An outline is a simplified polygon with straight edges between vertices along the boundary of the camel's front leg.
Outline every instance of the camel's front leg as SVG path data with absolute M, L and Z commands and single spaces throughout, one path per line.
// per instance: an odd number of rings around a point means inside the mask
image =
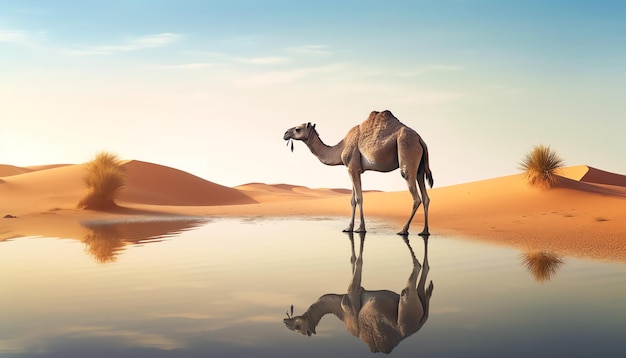
M 349 226 L 345 231 L 366 232 L 365 225 L 364 215 L 363 210 L 363 203 L 361 181 L 360 174 L 360 170 L 357 170 L 349 168 L 349 172 L 353 185 L 351 204 L 352 206 L 352 213 L 351 220 Z M 353 230 L 354 226 L 356 210 L 357 205 L 359 207 L 360 219 L 360 224 L 357 230 Z
M 351 201 L 351 206 L 352 210 L 351 219 L 349 225 L 346 229 L 343 230 L 343 232 L 353 232 L 355 218 L 356 204 L 355 191 L 354 186 L 352 190 Z

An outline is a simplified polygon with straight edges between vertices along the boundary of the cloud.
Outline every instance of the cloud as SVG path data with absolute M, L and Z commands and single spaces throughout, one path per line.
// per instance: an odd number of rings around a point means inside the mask
M 135 51 L 145 49 L 162 47 L 170 44 L 182 38 L 183 36 L 179 34 L 169 33 L 160 33 L 162 34 L 147 35 L 131 38 L 121 44 L 115 45 L 108 45 L 85 47 L 70 51 L 71 54 L 80 55 L 105 55 L 123 52 Z
M 39 39 L 47 33 L 44 31 L 35 31 L 37 32 L 30 31 L 7 29 L 0 29 L 0 43 L 8 43 L 24 45 L 31 45 L 35 44 L 35 41 Z
M 369 98 L 386 103 L 391 104 L 439 105 L 446 104 L 457 101 L 465 96 L 463 93 L 454 91 L 445 91 L 426 88 L 417 88 L 415 84 L 407 84 L 396 80 L 398 79 L 393 77 L 387 78 L 371 78 L 347 77 L 342 79 L 342 83 L 328 89 L 327 93 L 337 97 L 347 97 Z
M 463 67 L 456 65 L 448 65 L 438 64 L 436 65 L 431 65 L 423 66 L 418 68 L 403 72 L 399 74 L 402 77 L 411 77 L 423 75 L 428 73 L 439 72 L 445 72 L 458 71 L 463 69 Z
M 261 86 L 266 86 L 292 83 L 310 76 L 338 72 L 346 66 L 339 64 L 325 65 L 327 66 L 302 68 L 282 71 L 270 71 L 253 74 L 239 80 L 237 84 L 248 87 Z
M 168 44 L 177 40 L 183 36 L 178 34 L 168 33 L 160 33 L 162 34 L 140 36 L 130 41 L 130 45 L 137 49 L 155 47 L 160 47 Z
M 310 55 L 328 55 L 332 53 L 327 45 L 303 45 L 299 46 L 287 48 L 287 51 L 294 53 Z
M 202 55 L 212 57 L 211 62 L 196 62 L 168 65 L 153 65 L 149 67 L 156 69 L 175 70 L 196 70 L 210 68 L 232 68 L 234 64 L 245 64 L 267 66 L 284 64 L 290 62 L 290 59 L 285 57 L 264 57 L 242 58 L 236 58 L 220 53 L 199 53 Z
M 454 92 L 434 91 L 422 91 L 416 90 L 396 98 L 393 102 L 401 104 L 440 104 L 452 102 L 457 100 L 463 96 L 459 93 Z
M 159 65 L 151 66 L 152 68 L 159 69 L 183 70 L 192 70 L 201 69 L 220 66 L 219 64 L 198 62 L 199 63 L 192 63 L 172 65 Z
M 259 65 L 271 65 L 282 64 L 290 62 L 290 59 L 285 57 L 256 57 L 254 58 L 241 59 L 237 59 L 238 62 L 243 63 Z
M 11 43 L 19 43 L 24 42 L 30 37 L 29 33 L 25 31 L 15 30 L 0 30 L 0 42 Z

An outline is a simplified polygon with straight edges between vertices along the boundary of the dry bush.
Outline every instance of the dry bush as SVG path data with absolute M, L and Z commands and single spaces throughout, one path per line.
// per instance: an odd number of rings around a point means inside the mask
M 520 168 L 525 171 L 527 177 L 528 183 L 532 186 L 544 188 L 550 188 L 554 186 L 558 183 L 558 177 L 557 172 L 564 164 L 564 160 L 553 150 L 548 146 L 538 145 L 533 148 L 533 150 L 526 154 L 520 164 Z
M 99 152 L 95 158 L 86 164 L 86 174 L 83 180 L 88 189 L 88 193 L 80 201 L 78 205 L 81 208 L 98 210 L 115 208 L 117 206 L 114 200 L 124 186 L 126 181 L 125 171 L 121 164 L 121 160 L 114 154 L 106 152 Z

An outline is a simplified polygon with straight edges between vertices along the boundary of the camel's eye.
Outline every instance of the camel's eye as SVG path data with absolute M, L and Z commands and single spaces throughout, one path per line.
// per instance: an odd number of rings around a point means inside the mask
M 299 133 L 300 132 L 300 128 L 296 128 L 295 131 Z
M 296 330 L 300 330 L 301 326 L 300 325 L 296 325 L 295 328 Z

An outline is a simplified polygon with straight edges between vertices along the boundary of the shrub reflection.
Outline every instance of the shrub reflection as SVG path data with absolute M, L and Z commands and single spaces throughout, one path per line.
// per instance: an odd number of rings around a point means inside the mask
M 157 242 L 166 237 L 176 236 L 182 232 L 205 224 L 208 220 L 201 218 L 194 218 L 185 217 L 181 218 L 149 218 L 142 220 L 131 221 L 115 220 L 86 222 L 81 224 L 87 229 L 82 241 L 86 244 L 86 252 L 94 257 L 97 262 L 103 264 L 115 262 L 118 256 L 123 250 L 126 245 L 131 245 L 143 243 Z
M 535 279 L 538 282 L 542 282 L 549 281 L 556 273 L 558 269 L 564 262 L 558 255 L 552 252 L 544 251 L 531 251 L 520 254 L 521 260 L 524 267 Z

